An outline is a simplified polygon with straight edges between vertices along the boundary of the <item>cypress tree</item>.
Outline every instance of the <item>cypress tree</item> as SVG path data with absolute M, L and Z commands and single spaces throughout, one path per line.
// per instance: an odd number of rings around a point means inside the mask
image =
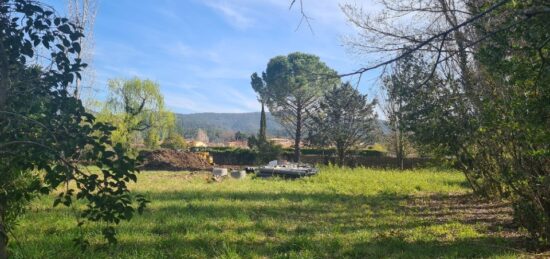
M 260 126 L 258 138 L 259 142 L 262 143 L 266 141 L 267 141 L 266 132 L 266 118 L 263 101 L 262 103 L 261 111 Z

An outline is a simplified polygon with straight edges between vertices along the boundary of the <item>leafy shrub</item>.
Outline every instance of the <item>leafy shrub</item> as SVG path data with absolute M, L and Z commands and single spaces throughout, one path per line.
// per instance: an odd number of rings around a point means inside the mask
M 276 145 L 272 142 L 264 142 L 257 145 L 257 153 L 256 162 L 261 164 L 264 163 L 280 158 L 283 152 L 283 150 L 281 146 L 280 145 Z
M 1 54 L 0 85 L 0 258 L 7 258 L 8 231 L 13 229 L 26 204 L 39 194 L 47 194 L 62 189 L 54 200 L 53 207 L 61 204 L 68 207 L 78 200 L 83 203 L 73 207 L 80 229 L 87 222 L 102 222 L 92 226 L 99 229 L 109 243 L 116 243 L 114 226 L 124 220 L 130 220 L 136 212 L 141 213 L 148 202 L 142 195 L 132 195 L 127 184 L 137 181 L 136 160 L 128 156 L 122 146 L 113 142 L 113 133 L 116 129 L 112 124 L 98 122 L 93 114 L 86 112 L 82 102 L 69 93 L 73 91 L 72 85 L 86 65 L 77 58 L 81 48 L 79 42 L 83 35 L 78 27 L 66 18 L 57 16 L 55 10 L 36 1 L 26 0 L 0 1 L 0 50 Z M 100 173 L 81 169 L 80 161 L 90 161 L 100 169 Z M 89 245 L 82 230 L 74 240 L 82 249 Z M 52 57 L 50 66 L 40 67 L 32 64 L 42 64 L 42 56 Z
M 161 146 L 161 147 L 169 149 L 174 149 L 176 150 L 181 149 L 185 149 L 187 148 L 187 144 L 185 140 L 182 135 L 176 134 L 170 134 L 167 139 L 165 139 Z

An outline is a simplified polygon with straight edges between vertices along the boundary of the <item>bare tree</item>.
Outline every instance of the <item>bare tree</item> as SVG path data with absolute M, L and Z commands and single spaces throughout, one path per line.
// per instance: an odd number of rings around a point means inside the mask
M 359 6 L 348 4 L 341 6 L 348 19 L 360 32 L 357 37 L 348 39 L 347 44 L 353 50 L 361 54 L 367 54 L 374 61 L 369 65 L 352 72 L 338 75 L 342 77 L 360 75 L 368 71 L 387 66 L 415 52 L 423 52 L 424 56 L 433 60 L 432 76 L 439 68 L 455 73 L 462 73 L 463 79 L 467 79 L 470 75 L 466 66 L 471 59 L 471 55 L 479 43 L 499 33 L 510 30 L 533 17 L 550 13 L 550 6 L 544 1 L 537 1 L 531 7 L 513 11 L 517 18 L 515 22 L 502 26 L 491 27 L 487 32 L 481 35 L 475 35 L 475 26 L 497 20 L 503 14 L 499 13 L 504 5 L 509 4 L 512 0 L 489 1 L 485 0 L 435 0 L 431 1 L 395 0 L 378 0 L 378 4 L 382 5 L 381 11 L 377 13 L 368 13 Z M 381 59 L 375 57 L 387 57 L 394 56 L 389 59 Z
M 475 35 L 475 26 L 492 19 L 497 21 L 499 16 L 498 10 L 513 0 L 504 0 L 496 1 L 491 5 L 487 6 L 492 1 L 482 0 L 437 0 L 429 1 L 399 0 L 377 0 L 377 4 L 381 5 L 379 13 L 368 13 L 360 6 L 349 4 L 345 4 L 340 7 L 352 24 L 360 31 L 357 37 L 349 38 L 346 42 L 350 49 L 360 54 L 368 54 L 371 61 L 369 65 L 348 73 L 340 74 L 339 78 L 362 74 L 375 69 L 383 68 L 415 52 L 424 52 L 424 56 L 434 60 L 433 64 L 432 75 L 439 69 L 462 73 L 463 78 L 470 76 L 465 69 L 476 45 L 498 33 L 509 30 L 534 16 L 550 13 L 550 6 L 544 1 L 537 1 L 537 5 L 521 10 L 516 13 L 519 19 L 515 22 L 506 26 L 493 28 L 483 35 Z M 304 20 L 309 23 L 311 17 L 307 15 L 303 0 L 290 0 L 290 9 L 298 5 L 302 16 L 301 25 Z M 451 66 L 458 64 L 459 68 Z M 393 58 L 384 59 L 389 56 Z
M 80 29 L 82 34 L 86 36 L 79 39 L 81 50 L 77 57 L 78 58 L 88 65 L 87 69 L 81 72 L 82 79 L 77 78 L 74 84 L 74 96 L 79 99 L 80 99 L 85 90 L 87 95 L 92 95 L 93 91 L 93 86 L 95 82 L 95 72 L 91 67 L 93 63 L 94 49 L 95 45 L 94 38 L 94 28 L 98 5 L 97 0 L 67 0 L 68 16 L 71 22 L 75 24 Z
M 196 136 L 196 140 L 205 143 L 209 143 L 209 139 L 208 135 L 206 131 L 202 129 L 198 129 Z

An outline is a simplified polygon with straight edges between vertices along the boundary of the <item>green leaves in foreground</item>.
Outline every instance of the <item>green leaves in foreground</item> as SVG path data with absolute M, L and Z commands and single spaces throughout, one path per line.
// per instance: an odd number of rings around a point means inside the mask
M 85 204 L 85 208 L 77 213 L 79 228 L 87 221 L 99 221 L 107 223 L 102 233 L 109 243 L 116 243 L 114 225 L 132 218 L 136 210 L 141 213 L 148 202 L 143 196 L 133 197 L 126 185 L 137 180 L 136 160 L 126 155 L 122 146 L 113 144 L 112 139 L 113 125 L 96 122 L 95 117 L 85 110 L 80 100 L 69 94 L 72 82 L 80 76 L 80 72 L 85 66 L 76 55 L 81 51 L 78 42 L 83 35 L 80 28 L 65 18 L 56 17 L 54 10 L 29 0 L 8 0 L 0 3 L 0 72 L 0 258 L 6 257 L 7 234 L 14 226 L 18 216 L 22 214 L 26 204 L 36 196 L 61 189 L 52 206 L 72 206 L 78 200 Z M 82 163 L 95 165 L 100 171 L 93 171 L 80 167 Z M 74 239 L 83 249 L 87 243 L 82 236 Z M 47 56 L 48 67 L 40 67 L 43 56 Z M 38 59 L 37 65 L 27 62 Z M 41 56 L 36 55 L 36 49 L 40 49 Z

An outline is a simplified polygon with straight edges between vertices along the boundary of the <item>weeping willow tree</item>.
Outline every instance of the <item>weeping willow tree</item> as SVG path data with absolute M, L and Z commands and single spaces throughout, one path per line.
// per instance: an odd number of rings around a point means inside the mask
M 109 96 L 100 113 L 98 119 L 111 122 L 118 128 L 113 134 L 114 141 L 122 144 L 127 148 L 135 149 L 140 147 L 151 148 L 157 148 L 168 135 L 175 126 L 175 118 L 174 114 L 166 109 L 163 96 L 160 90 L 159 84 L 149 80 L 142 80 L 137 78 L 127 80 L 115 79 L 109 81 Z

